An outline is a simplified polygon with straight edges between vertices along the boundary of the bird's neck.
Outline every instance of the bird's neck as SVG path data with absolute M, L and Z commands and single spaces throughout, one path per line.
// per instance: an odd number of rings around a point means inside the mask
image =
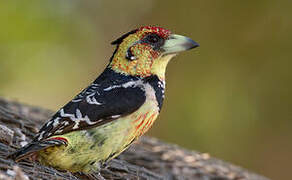
M 149 83 L 154 90 L 155 92 L 156 99 L 158 103 L 159 109 L 161 110 L 164 98 L 165 88 L 165 81 L 160 79 L 157 75 L 154 75 L 147 77 L 142 80 L 146 83 Z
M 151 74 L 156 75 L 159 79 L 161 81 L 165 81 L 165 76 L 166 68 L 170 60 L 175 56 L 177 55 L 175 54 L 167 54 L 169 55 L 164 55 L 155 60 L 153 63 L 150 72 L 151 70 Z

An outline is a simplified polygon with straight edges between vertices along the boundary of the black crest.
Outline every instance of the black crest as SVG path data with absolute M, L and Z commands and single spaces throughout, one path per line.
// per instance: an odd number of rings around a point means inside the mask
M 123 39 L 124 39 L 130 35 L 131 34 L 133 34 L 137 32 L 138 30 L 139 29 L 134 29 L 136 30 L 133 30 L 123 35 L 119 38 L 116 40 L 110 43 L 113 45 L 118 45 L 122 43 Z

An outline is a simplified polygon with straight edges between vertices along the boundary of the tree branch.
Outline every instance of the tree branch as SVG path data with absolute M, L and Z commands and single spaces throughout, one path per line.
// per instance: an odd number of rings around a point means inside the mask
M 101 175 L 107 179 L 151 179 L 156 180 L 161 179 L 180 180 L 184 179 L 201 180 L 242 180 L 246 179 L 253 180 L 268 180 L 267 178 L 250 172 L 237 166 L 222 161 L 211 157 L 207 154 L 187 150 L 175 145 L 165 143 L 154 138 L 147 137 L 143 137 L 136 143 L 131 146 L 127 151 L 123 153 L 117 158 L 109 162 L 106 167 L 102 168 Z M 52 115 L 51 111 L 40 108 L 11 101 L 0 98 L 0 179 L 15 179 L 20 180 L 28 178 L 33 180 L 38 179 L 68 179 L 77 180 L 77 177 L 68 172 L 61 172 L 49 167 L 43 166 L 37 163 L 32 163 L 28 161 L 24 161 L 17 163 L 5 157 L 12 152 L 22 144 L 29 142 L 34 135 L 43 123 Z

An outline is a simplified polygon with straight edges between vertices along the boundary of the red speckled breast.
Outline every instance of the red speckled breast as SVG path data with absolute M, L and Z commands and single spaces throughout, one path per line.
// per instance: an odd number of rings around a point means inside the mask
M 150 113 L 152 112 L 147 112 L 143 114 L 141 114 L 138 116 L 136 118 L 133 122 L 135 128 L 135 132 L 134 133 L 136 137 L 139 137 L 149 130 L 149 129 L 152 125 L 156 119 L 158 115 L 158 113 L 156 112 Z

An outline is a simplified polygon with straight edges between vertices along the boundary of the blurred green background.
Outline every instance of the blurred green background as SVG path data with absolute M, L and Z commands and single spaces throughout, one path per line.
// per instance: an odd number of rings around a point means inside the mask
M 178 144 L 187 148 L 209 153 L 214 156 L 239 165 L 274 179 L 291 179 L 292 145 L 292 92 L 292 74 L 291 70 L 292 48 L 292 0 L 273 0 L 243 1 L 225 0 L 221 1 L 201 0 L 160 1 L 148 0 L 107 1 L 103 0 L 88 1 L 76 0 L 40 0 L 20 1 L 0 1 L 0 95 L 31 104 L 38 105 L 55 110 L 62 106 L 98 76 L 108 62 L 114 48 L 109 43 L 122 34 L 142 25 L 158 25 L 169 29 L 176 33 L 186 35 L 200 43 L 200 48 L 183 53 L 170 62 L 167 72 L 167 83 L 166 100 L 159 119 L 148 134 L 172 143 Z

